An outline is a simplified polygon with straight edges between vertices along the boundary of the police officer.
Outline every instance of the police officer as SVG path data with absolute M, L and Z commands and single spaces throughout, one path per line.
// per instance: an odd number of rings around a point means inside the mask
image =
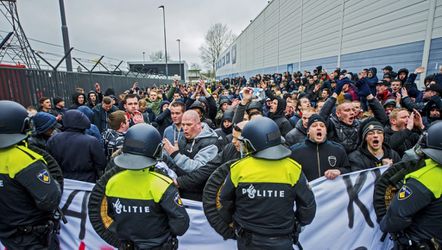
M 123 153 L 115 158 L 115 164 L 124 169 L 110 178 L 106 185 L 105 192 L 109 206 L 108 214 L 116 224 L 116 233 L 123 244 L 119 249 L 159 249 L 164 250 L 177 249 L 178 245 L 176 236 L 185 234 L 189 226 L 189 217 L 184 207 L 177 189 L 174 185 L 173 180 L 167 176 L 157 172 L 154 167 L 157 163 L 157 158 L 161 156 L 162 149 L 161 136 L 153 126 L 144 123 L 132 126 L 125 135 L 125 139 L 122 150 Z
M 282 145 L 281 134 L 277 124 L 271 119 L 264 117 L 259 117 L 247 123 L 244 128 L 240 138 L 248 156 L 230 165 L 230 171 L 220 191 L 220 200 L 221 206 L 219 210 L 222 217 L 228 222 L 234 222 L 238 249 L 293 249 L 293 234 L 299 226 L 310 224 L 315 216 L 316 206 L 314 195 L 309 187 L 305 176 L 301 171 L 301 166 L 295 161 L 290 158 L 291 151 Z M 293 211 L 296 202 L 296 212 Z
M 442 143 L 442 121 L 430 126 L 427 132 L 426 141 L 421 149 L 417 148 L 417 153 L 421 155 L 424 166 L 415 171 L 410 173 L 405 176 L 404 184 L 392 201 L 386 214 L 380 223 L 381 230 L 392 234 L 396 238 L 395 243 L 395 249 L 441 249 L 442 239 Z
M 0 242 L 8 249 L 59 249 L 58 242 L 55 232 L 53 217 L 54 212 L 57 208 L 61 198 L 61 193 L 59 185 L 51 176 L 42 156 L 29 149 L 26 142 L 29 119 L 25 108 L 16 102 L 1 100 L 0 105 L 0 224 Z

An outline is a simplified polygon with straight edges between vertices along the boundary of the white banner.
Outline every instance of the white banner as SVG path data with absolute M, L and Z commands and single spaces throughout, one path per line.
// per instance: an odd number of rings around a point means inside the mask
M 382 234 L 377 223 L 372 203 L 374 182 L 384 168 L 376 168 L 376 169 L 358 172 L 339 177 L 332 181 L 321 178 L 310 183 L 317 202 L 317 210 L 315 218 L 311 225 L 306 226 L 301 235 L 300 242 L 304 249 L 356 249 L 360 250 L 369 249 L 391 249 L 392 244 L 387 237 L 385 242 L 380 241 Z M 94 184 L 65 179 L 65 187 L 60 207 L 64 212 L 69 223 L 62 225 L 60 239 L 62 249 L 76 249 L 80 250 L 91 249 L 109 250 L 114 248 L 105 243 L 96 233 L 89 221 L 87 214 L 87 202 Z M 209 225 L 202 209 L 202 203 L 189 200 L 183 200 L 190 218 L 190 227 L 184 236 L 179 238 L 179 249 L 190 250 L 208 249 L 215 250 L 236 249 L 236 242 L 232 240 L 225 241 Z
M 316 199 L 317 209 L 315 218 L 311 224 L 305 227 L 300 236 L 300 242 L 304 249 L 326 249 L 365 250 L 369 249 L 384 250 L 391 249 L 392 243 L 387 236 L 385 242 L 380 241 L 383 234 L 378 225 L 373 205 L 372 206 L 375 179 L 376 180 L 387 167 L 381 167 L 352 173 L 338 177 L 334 180 L 328 180 L 323 177 L 315 180 L 310 183 Z

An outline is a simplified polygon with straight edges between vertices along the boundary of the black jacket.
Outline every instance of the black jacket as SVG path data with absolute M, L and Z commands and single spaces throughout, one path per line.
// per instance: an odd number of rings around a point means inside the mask
M 385 129 L 385 133 L 384 131 L 385 137 L 384 142 L 391 146 L 392 149 L 396 151 L 399 155 L 401 157 L 404 155 L 405 151 L 411 148 L 418 142 L 420 135 L 420 130 L 419 132 L 414 130 L 411 131 L 407 129 L 404 129 L 400 131 L 393 131 L 390 126 L 386 126 Z
M 394 164 L 395 163 L 399 162 L 401 159 L 399 155 L 385 143 L 383 145 L 383 149 L 384 153 L 383 158 L 379 159 L 374 156 L 368 151 L 366 143 L 363 143 L 357 150 L 352 152 L 348 156 L 351 168 L 351 171 L 355 171 L 377 167 L 382 166 L 382 160 L 387 158 L 392 160 Z
M 43 157 L 24 146 L 16 145 L 5 149 L 0 150 L 0 227 L 0 240 L 10 238 L 16 233 L 19 226 L 40 225 L 45 225 L 51 218 L 60 201 L 61 195 L 60 188 L 56 181 L 50 176 L 47 166 L 43 163 Z
M 162 106 L 164 105 L 163 103 L 160 107 L 160 114 L 156 117 L 155 121 L 158 127 L 159 128 L 157 128 L 161 135 L 163 135 L 165 129 L 172 124 L 171 114 L 170 113 L 170 109 L 166 109 L 165 111 L 162 111 Z
M 324 172 L 330 169 L 337 169 L 341 171 L 341 174 L 348 173 L 350 169 L 350 166 L 347 155 L 341 144 L 328 140 L 320 144 L 313 142 L 308 138 L 303 142 L 291 146 L 292 153 L 291 158 L 298 162 L 302 166 L 302 170 L 309 182 L 324 175 Z
M 327 121 L 328 137 L 331 140 L 343 145 L 347 153 L 348 154 L 357 149 L 361 141 L 358 131 L 360 127 L 360 121 L 355 119 L 352 125 L 348 125 L 341 122 L 335 114 L 331 114 L 336 102 L 336 98 L 330 97 L 326 101 L 321 109 L 319 114 Z M 379 122 L 383 124 L 387 124 L 388 118 L 386 114 L 384 109 L 379 101 L 375 97 L 367 102 L 373 112 L 374 116 Z
M 293 144 L 299 143 L 304 141 L 307 135 L 307 129 L 303 126 L 302 119 L 300 119 L 296 124 L 295 128 L 293 128 L 290 132 L 286 134 L 285 138 L 286 140 L 286 144 L 290 146 L 295 145 Z
M 230 166 L 230 170 L 224 183 L 221 188 L 219 197 L 221 206 L 219 211 L 224 220 L 229 223 L 233 221 L 242 228 L 253 233 L 264 235 L 273 236 L 290 235 L 294 229 L 296 220 L 302 225 L 310 224 L 314 217 L 316 212 L 316 204 L 313 192 L 309 188 L 305 177 L 301 171 L 301 166 L 291 159 L 287 158 L 276 160 L 268 160 L 260 159 L 249 156 L 234 163 Z M 294 206 L 296 202 L 296 209 L 294 213 Z
M 174 185 L 172 180 L 166 176 L 149 169 L 141 170 L 124 170 L 112 176 L 107 183 L 105 192 L 107 197 L 108 205 L 108 215 L 114 220 L 116 232 L 121 240 L 131 241 L 135 243 L 137 249 L 149 249 L 160 246 L 167 241 L 170 235 L 183 235 L 187 230 L 189 226 L 189 218 L 180 197 L 177 189 Z M 128 188 L 122 193 L 122 188 Z
M 96 182 L 98 176 L 98 172 L 105 169 L 106 163 L 106 159 L 103 148 L 99 141 L 95 137 L 85 134 L 84 132 L 90 125 L 89 119 L 82 113 L 76 110 L 71 110 L 66 112 L 64 119 L 64 125 L 66 130 L 51 137 L 46 144 L 49 152 L 57 161 L 62 169 L 65 178 L 89 182 Z
M 284 113 L 286 106 L 286 102 L 284 99 L 277 97 L 279 98 L 275 98 L 278 100 L 277 110 L 273 113 L 269 113 L 269 118 L 270 118 L 276 122 L 278 126 L 282 136 L 284 136 L 293 128 L 291 124 L 287 119 L 284 114 Z

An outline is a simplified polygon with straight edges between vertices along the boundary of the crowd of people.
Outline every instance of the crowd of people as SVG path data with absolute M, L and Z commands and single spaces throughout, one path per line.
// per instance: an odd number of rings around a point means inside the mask
M 376 68 L 363 69 L 356 74 L 339 68 L 329 73 L 319 65 L 313 71 L 276 73 L 271 75 L 257 75 L 248 79 L 241 77 L 214 82 L 182 83 L 176 80 L 170 85 L 143 88 L 134 83 L 133 87 L 123 93 L 117 93 L 108 88 L 103 94 L 99 82 L 87 93 L 82 89 L 77 89 L 73 95 L 72 105 L 68 108 L 64 99 L 57 97 L 44 97 L 39 100 L 39 107 L 28 107 L 33 127 L 28 143 L 48 151 L 59 164 L 65 178 L 95 183 L 106 170 L 119 165 L 117 159 L 125 154 L 125 147 L 137 147 L 136 139 L 125 144 L 125 137 L 128 130 L 138 124 L 151 124 L 163 139 L 151 150 L 175 173 L 170 176 L 181 197 L 199 201 L 203 200 L 203 189 L 210 175 L 219 167 L 230 160 L 241 159 L 250 152 L 256 151 L 265 140 L 247 144 L 242 133 L 245 126 L 257 119 L 263 123 L 255 124 L 257 137 L 261 126 L 267 124 L 263 117 L 274 122 L 279 130 L 277 134 L 285 148 L 291 149 L 283 156 L 291 158 L 289 164 L 300 165 L 307 182 L 323 176 L 330 180 L 342 174 L 385 165 L 391 165 L 415 154 L 413 148 L 428 128 L 442 119 L 442 72 L 419 79 L 424 87 L 421 91 L 415 81 L 418 75 L 424 72 L 424 67 L 418 67 L 411 73 L 406 69 L 399 69 L 396 73 L 390 65 L 383 68 L 383 76 L 379 80 Z M 228 182 L 230 191 L 223 190 L 222 197 L 227 198 L 237 184 Z M 269 155 L 263 159 L 272 160 Z M 232 205 L 224 200 L 224 205 Z
M 240 123 L 261 116 L 269 117 L 277 123 L 288 147 L 293 151 L 292 158 L 301 163 L 309 181 L 324 176 L 331 179 L 344 173 L 398 162 L 417 142 L 421 134 L 433 123 L 441 119 L 442 78 L 440 73 L 421 79 L 424 89 L 419 91 L 415 79 L 424 69 L 420 66 L 411 74 L 406 68 L 394 72 L 391 66 L 384 67 L 382 80 L 378 79 L 376 68 L 364 69 L 357 74 L 337 69 L 329 74 L 319 65 L 312 73 L 308 71 L 268 75 L 257 75 L 247 80 L 243 77 L 222 80 L 214 83 L 183 84 L 175 80 L 173 84 L 159 87 L 140 88 L 136 82 L 131 89 L 117 95 L 109 88 L 104 95 L 98 82 L 87 94 L 80 88 L 73 96 L 72 104 L 67 110 L 61 98 L 42 97 L 34 119 L 35 129 L 30 141 L 47 150 L 60 162 L 66 177 L 92 182 L 98 178 L 98 170 L 103 170 L 112 157 L 122 147 L 126 130 L 135 124 L 144 123 L 153 125 L 163 137 L 164 158 L 178 173 L 177 183 L 185 195 L 201 201 L 202 187 L 215 166 L 211 166 L 216 157 L 231 143 L 235 144 L 234 127 Z M 84 130 L 96 139 L 80 134 Z

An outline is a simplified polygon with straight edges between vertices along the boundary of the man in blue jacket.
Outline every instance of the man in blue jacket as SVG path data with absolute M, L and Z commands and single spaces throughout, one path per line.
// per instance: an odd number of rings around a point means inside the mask
M 98 178 L 98 173 L 104 169 L 106 165 L 106 159 L 103 148 L 100 143 L 95 137 L 85 134 L 85 130 L 90 127 L 90 121 L 84 114 L 77 110 L 70 110 L 65 113 L 63 120 L 65 131 L 52 136 L 47 143 L 47 147 L 50 153 L 57 161 L 61 167 L 65 178 L 89 182 L 95 182 Z

